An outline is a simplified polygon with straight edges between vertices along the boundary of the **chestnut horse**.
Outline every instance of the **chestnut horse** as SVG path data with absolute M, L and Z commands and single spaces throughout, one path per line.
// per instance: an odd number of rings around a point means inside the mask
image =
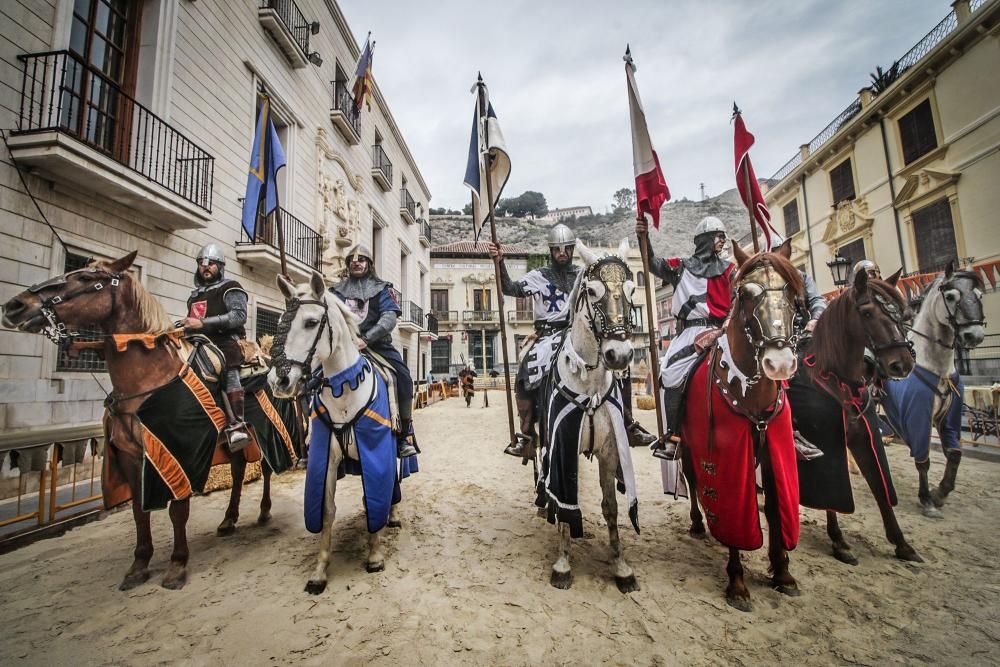
M 153 553 L 150 514 L 142 509 L 143 428 L 134 414 L 152 392 L 178 378 L 191 346 L 166 333 L 174 329 L 172 322 L 163 308 L 128 271 L 138 253 L 133 252 L 115 261 L 93 263 L 84 268 L 66 273 L 29 288 L 8 301 L 3 308 L 3 326 L 33 333 L 44 333 L 57 342 L 65 341 L 65 327 L 99 326 L 103 333 L 103 352 L 113 389 L 114 409 L 106 411 L 104 423 L 108 447 L 104 469 L 105 482 L 110 475 L 124 480 L 131 494 L 137 538 L 133 562 L 120 585 L 120 590 L 128 590 L 150 579 L 149 563 Z M 174 532 L 174 548 L 162 584 L 167 589 L 180 589 L 186 582 L 189 553 L 185 527 L 189 516 L 189 497 L 170 501 L 169 512 Z M 244 452 L 230 456 L 233 485 L 226 515 L 218 530 L 219 535 L 231 534 L 237 517 L 246 463 Z M 270 468 L 262 461 L 264 483 L 258 523 L 266 523 L 270 518 Z M 132 333 L 147 339 L 150 344 L 134 343 L 118 346 L 112 336 Z M 127 493 L 111 498 L 105 484 L 105 503 L 111 507 L 129 499 Z
M 691 489 L 691 535 L 704 535 L 705 529 L 699 502 L 704 506 L 710 533 L 729 549 L 727 603 L 743 612 L 753 609 L 744 579 L 739 550 L 755 550 L 763 544 L 755 490 L 755 468 L 758 463 L 762 471 L 773 586 L 786 595 L 799 595 L 798 585 L 789 572 L 787 550 L 796 547 L 798 535 L 798 484 L 791 420 L 782 384 L 797 371 L 795 314 L 805 292 L 800 274 L 789 262 L 790 247 L 787 241 L 773 252 L 748 256 L 734 243 L 734 256 L 740 268 L 733 282 L 733 300 L 730 317 L 721 336 L 696 365 L 687 387 L 686 406 L 681 432 L 683 468 Z
M 854 566 L 857 561 L 839 527 L 837 512 L 852 514 L 854 507 L 847 458 L 848 450 L 858 465 L 880 510 L 887 538 L 895 547 L 896 558 L 907 561 L 923 562 L 916 552 L 907 542 L 892 510 L 897 501 L 881 438 L 876 406 L 881 384 L 879 378 L 897 379 L 906 377 L 914 367 L 914 355 L 906 337 L 906 327 L 912 315 L 896 287 L 899 271 L 886 281 L 869 278 L 867 272 L 860 271 L 852 286 L 835 298 L 820 318 L 799 372 L 789 385 L 788 393 L 795 430 L 823 451 L 824 455 L 814 460 L 798 461 L 801 505 L 827 511 L 827 532 L 832 542 L 834 558 Z M 874 365 L 865 360 L 866 347 L 874 357 Z

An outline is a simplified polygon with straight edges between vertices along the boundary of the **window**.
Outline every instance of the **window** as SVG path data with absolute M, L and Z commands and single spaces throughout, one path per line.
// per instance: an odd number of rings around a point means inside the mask
M 485 311 L 492 310 L 491 299 L 491 290 L 487 289 L 476 289 L 474 292 L 474 311 Z
M 483 333 L 480 331 L 470 331 L 468 348 L 469 354 L 469 359 L 474 365 L 478 372 L 483 372 Z M 494 340 L 496 334 L 487 332 L 485 336 L 486 352 L 486 367 L 491 368 L 495 365 L 494 352 Z
M 439 339 L 431 342 L 431 372 L 435 374 L 442 373 L 449 373 L 451 354 L 451 341 L 447 339 Z
M 60 347 L 56 364 L 56 372 L 101 372 L 106 371 L 106 363 L 98 354 L 96 350 L 88 349 L 79 351 L 79 356 L 72 358 L 68 355 L 66 350 Z M 90 257 L 67 251 L 64 266 L 64 272 L 72 271 L 83 268 L 91 261 Z M 92 341 L 101 340 L 101 329 L 97 326 L 87 326 L 70 330 L 84 335 L 74 339 L 78 341 Z
M 637 287 L 645 287 L 645 273 L 641 271 L 637 271 L 636 276 L 637 280 L 636 281 Z
M 937 143 L 930 100 L 927 99 L 899 119 L 898 123 L 903 154 L 904 164 L 908 164 L 937 148 Z
M 866 258 L 864 239 L 860 238 L 841 247 L 838 252 L 843 257 L 847 258 L 850 262 L 852 267 L 858 262 Z
M 277 328 L 281 313 L 264 307 L 258 306 L 256 310 L 256 339 L 259 344 L 262 337 L 266 335 L 274 336 L 277 332 Z
M 941 270 L 951 260 L 958 256 L 950 203 L 946 197 L 914 212 L 912 216 L 919 272 L 929 272 Z
M 440 320 L 447 319 L 447 315 L 449 308 L 448 289 L 431 289 L 431 311 L 438 315 Z
M 800 228 L 798 212 L 797 199 L 794 199 L 782 208 L 785 227 L 785 237 L 789 238 L 800 231 Z
M 835 167 L 830 172 L 830 180 L 834 206 L 845 200 L 852 200 L 856 198 L 851 164 L 851 160 L 847 159 Z
M 409 292 L 408 280 L 409 264 L 408 252 L 403 248 L 400 253 L 400 287 L 407 292 Z M 410 300 L 412 300 L 412 293 L 410 296 Z
M 373 223 L 372 246 L 371 251 L 373 255 L 372 260 L 377 272 L 380 276 L 384 276 L 384 272 L 385 268 L 382 261 L 382 225 L 379 224 L 381 217 L 373 217 Z M 377 213 L 373 212 L 373 216 L 377 216 Z

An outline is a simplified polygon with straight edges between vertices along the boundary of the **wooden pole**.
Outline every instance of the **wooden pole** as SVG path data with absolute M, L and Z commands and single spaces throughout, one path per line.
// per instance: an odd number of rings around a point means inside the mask
M 516 443 L 509 371 L 509 364 L 507 348 L 506 325 L 503 304 L 502 282 L 499 256 L 494 261 L 495 279 L 498 295 L 498 311 L 502 353 L 504 364 L 505 391 L 510 441 L 512 445 Z M 499 248 L 495 220 L 494 201 L 489 165 L 487 161 L 486 178 L 489 218 L 492 242 Z M 480 121 L 484 123 L 484 136 L 488 147 L 488 129 L 485 122 L 487 114 L 487 107 L 485 95 L 485 85 L 480 75 L 477 83 Z M 483 158 L 488 161 L 490 159 L 488 154 Z
M 266 93 L 262 93 L 264 108 L 264 119 L 261 140 L 266 148 L 264 156 L 266 164 L 260 165 L 261 173 L 265 175 L 264 186 L 264 197 L 266 202 L 266 190 L 269 179 L 273 176 L 269 171 L 272 148 L 270 142 L 270 104 L 269 97 Z M 276 199 L 276 207 L 273 213 L 277 234 L 281 274 L 291 283 L 291 278 L 288 273 L 284 239 L 283 221 L 280 212 L 280 203 L 277 198 L 277 189 L 275 189 Z
M 745 191 L 747 196 L 747 207 L 753 244 L 754 255 L 760 252 L 758 237 L 758 227 L 753 210 L 753 201 L 751 193 L 751 186 L 750 171 L 748 168 L 744 168 Z
M 658 332 L 653 329 L 653 301 L 651 287 L 651 275 L 649 267 L 648 247 L 649 249 L 648 231 L 639 237 L 640 252 L 643 265 L 646 301 L 646 311 L 649 330 L 648 334 L 650 349 L 650 370 L 653 382 L 652 390 L 657 421 L 658 438 L 662 442 L 664 438 L 664 429 L 659 388 L 659 368 L 657 344 Z

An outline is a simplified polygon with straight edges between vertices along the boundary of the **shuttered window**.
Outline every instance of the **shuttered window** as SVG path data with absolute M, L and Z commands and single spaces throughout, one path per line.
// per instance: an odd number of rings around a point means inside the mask
M 912 217 L 917 250 L 918 268 L 920 272 L 932 272 L 942 270 L 951 259 L 956 259 L 958 255 L 950 203 L 946 197 L 914 212 Z
M 98 355 L 97 351 L 92 349 L 85 349 L 80 351 L 78 356 L 70 357 L 66 349 L 60 347 L 56 367 L 56 372 L 106 372 L 106 363 Z M 64 266 L 64 272 L 74 271 L 86 267 L 90 262 L 92 258 L 79 254 L 67 250 Z M 85 326 L 76 328 L 69 327 L 70 332 L 81 334 L 73 340 L 80 341 L 94 341 L 101 340 L 101 329 L 97 326 Z
M 865 248 L 863 239 L 858 239 L 839 248 L 839 254 L 843 257 L 847 258 L 851 263 L 851 266 L 862 260 L 866 259 Z
M 924 101 L 901 118 L 898 123 L 903 154 L 905 164 L 908 164 L 938 147 L 931 107 L 929 99 Z
M 790 237 L 800 231 L 800 226 L 798 212 L 797 199 L 792 200 L 782 208 L 785 227 L 785 236 Z
M 846 200 L 852 200 L 856 198 L 852 169 L 851 160 L 847 159 L 830 171 L 831 188 L 834 205 Z
M 281 313 L 259 306 L 256 308 L 256 339 L 259 343 L 262 337 L 266 335 L 274 336 L 277 331 L 277 327 Z

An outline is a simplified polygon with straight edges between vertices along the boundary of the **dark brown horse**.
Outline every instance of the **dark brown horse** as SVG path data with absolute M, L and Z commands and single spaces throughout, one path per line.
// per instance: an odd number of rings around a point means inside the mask
M 900 292 L 895 287 L 899 271 L 886 281 L 871 279 L 863 270 L 857 274 L 854 284 L 834 299 L 819 320 L 799 372 L 790 384 L 788 394 L 796 430 L 825 453 L 815 460 L 799 461 L 800 498 L 802 505 L 827 511 L 827 529 L 836 559 L 854 566 L 858 562 L 840 530 L 837 513 L 853 513 L 854 503 L 848 467 L 847 452 L 852 454 L 872 492 L 881 514 L 887 538 L 895 547 L 895 556 L 901 560 L 923 562 L 917 552 L 907 543 L 893 512 L 896 498 L 880 432 L 876 406 L 880 377 L 895 379 L 906 377 L 914 367 L 914 356 L 906 338 L 906 327 L 912 316 Z
M 176 379 L 184 364 L 189 346 L 175 336 L 167 335 L 174 327 L 163 308 L 128 271 L 136 256 L 135 252 L 112 262 L 98 262 L 31 287 L 8 301 L 3 308 L 3 325 L 30 333 L 46 332 L 58 341 L 60 325 L 72 327 L 99 326 L 103 334 L 103 353 L 113 387 L 114 409 L 105 412 L 104 426 L 107 438 L 103 482 L 106 507 L 115 506 L 131 498 L 137 536 L 133 562 L 119 588 L 128 590 L 148 580 L 153 547 L 149 512 L 142 510 L 141 470 L 144 455 L 142 427 L 134 415 L 152 391 Z M 169 514 L 174 528 L 174 548 L 162 584 L 166 588 L 179 590 L 186 582 L 189 551 L 186 536 L 186 524 L 189 514 L 189 496 L 169 502 Z M 217 530 L 220 535 L 232 533 L 237 518 L 246 461 L 243 452 L 231 456 L 232 490 L 225 518 Z M 258 523 L 266 523 L 270 517 L 270 468 L 262 461 L 264 480 Z M 146 339 L 120 346 L 115 340 L 115 335 Z
M 773 586 L 787 595 L 799 595 L 797 583 L 790 573 L 787 550 L 795 547 L 798 535 L 798 488 L 791 420 L 781 384 L 795 373 L 797 336 L 793 326 L 797 307 L 803 298 L 803 281 L 789 261 L 790 248 L 787 242 L 775 251 L 749 257 L 734 244 L 735 257 L 740 268 L 733 284 L 733 303 L 729 320 L 721 337 L 697 365 L 689 381 L 681 435 L 684 472 L 691 488 L 691 535 L 701 535 L 706 531 L 699 503 L 704 506 L 710 533 L 729 549 L 727 603 L 743 612 L 753 609 L 744 579 L 739 550 L 755 550 L 763 543 L 755 489 L 755 467 L 759 463 L 762 471 L 769 542 L 768 547 Z

